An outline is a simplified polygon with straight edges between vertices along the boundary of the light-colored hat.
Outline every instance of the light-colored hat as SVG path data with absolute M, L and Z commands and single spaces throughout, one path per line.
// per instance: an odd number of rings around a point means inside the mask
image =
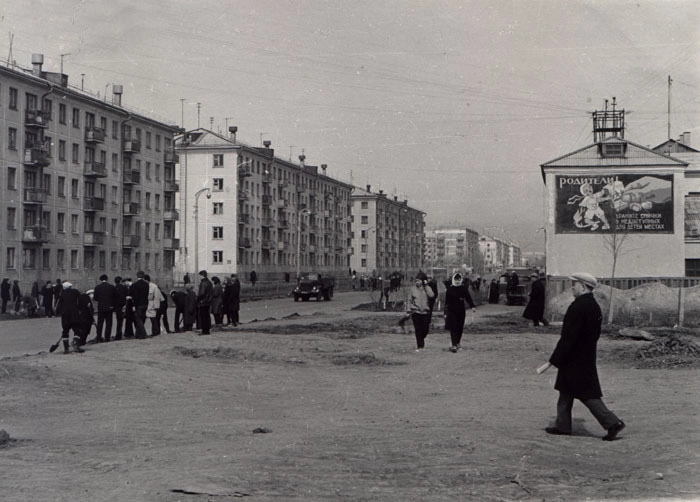
M 86 291 L 86 294 L 91 295 L 95 294 L 94 293 L 94 289 L 89 289 L 91 290 Z
M 588 273 L 582 272 L 572 274 L 569 278 L 572 280 L 580 282 L 589 287 L 594 288 L 597 286 L 597 279 L 592 275 Z
M 62 283 L 62 287 L 65 289 L 67 289 L 72 287 L 72 284 L 70 282 L 66 281 Z

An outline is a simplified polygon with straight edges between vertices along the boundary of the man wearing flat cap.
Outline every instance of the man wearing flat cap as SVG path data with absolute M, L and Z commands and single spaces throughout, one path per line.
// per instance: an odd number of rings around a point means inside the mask
M 555 389 L 559 391 L 556 421 L 554 427 L 548 427 L 544 430 L 549 434 L 570 435 L 572 430 L 572 409 L 575 399 L 580 400 L 608 433 L 601 439 L 611 442 L 625 426 L 624 422 L 605 406 L 602 400 L 602 392 L 597 372 L 596 361 L 597 342 L 601 332 L 602 312 L 593 295 L 593 290 L 597 285 L 597 279 L 589 273 L 577 273 L 570 276 L 574 300 L 568 308 L 563 321 L 561 335 L 556 347 L 549 360 L 550 364 L 558 368 Z
M 199 291 L 197 296 L 199 321 L 201 329 L 200 335 L 209 335 L 211 327 L 211 317 L 210 310 L 213 297 L 213 283 L 208 279 L 206 270 L 199 271 L 200 281 Z

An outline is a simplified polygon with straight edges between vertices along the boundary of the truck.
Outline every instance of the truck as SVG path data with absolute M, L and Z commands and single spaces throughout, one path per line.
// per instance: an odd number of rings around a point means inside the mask
M 331 301 L 335 284 L 335 278 L 331 277 L 325 277 L 319 273 L 302 273 L 299 278 L 297 285 L 292 292 L 295 302 L 300 300 L 307 301 L 314 296 L 318 302 L 322 300 Z

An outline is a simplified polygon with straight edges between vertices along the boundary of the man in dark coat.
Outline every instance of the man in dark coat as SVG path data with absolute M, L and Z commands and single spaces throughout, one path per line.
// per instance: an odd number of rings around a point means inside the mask
M 134 337 L 138 339 L 145 339 L 147 335 L 144 324 L 146 317 L 146 313 L 148 306 L 149 284 L 144 279 L 145 273 L 142 271 L 137 271 L 137 279 L 129 288 L 129 296 L 133 302 L 134 314 L 133 322 L 134 326 Z
M 2 301 L 2 308 L 1 312 L 5 315 L 7 304 L 11 298 L 11 285 L 8 278 L 4 278 L 0 287 L 0 297 Z
M 179 290 L 170 290 L 170 296 L 175 306 L 174 325 L 174 332 L 179 332 L 182 330 L 180 328 L 185 309 L 185 303 L 187 295 L 185 291 Z
M 60 308 L 60 303 L 59 301 L 61 296 L 62 290 L 62 279 L 57 279 L 54 287 L 53 288 L 54 310 L 56 316 L 60 316 L 62 314 Z
M 111 341 L 111 335 L 113 319 L 113 314 L 117 301 L 117 292 L 116 287 L 108 282 L 108 276 L 104 274 L 99 277 L 101 282 L 94 288 L 94 293 L 93 297 L 97 304 L 97 316 L 96 337 L 95 341 L 98 343 Z
M 606 407 L 602 400 L 602 392 L 597 373 L 596 360 L 597 342 L 601 333 L 602 315 L 601 310 L 592 293 L 597 284 L 595 277 L 587 273 L 575 273 L 570 278 L 573 282 L 572 291 L 575 299 L 569 307 L 564 317 L 561 335 L 556 347 L 549 360 L 549 364 L 559 368 L 554 388 L 559 391 L 555 427 L 548 427 L 544 430 L 549 434 L 570 435 L 572 430 L 572 409 L 575 399 L 580 400 L 589 410 L 608 433 L 602 439 L 612 441 L 626 425 L 615 414 Z
M 80 340 L 81 333 L 80 328 L 80 321 L 78 305 L 80 294 L 78 290 L 72 288 L 72 284 L 66 281 L 61 286 L 61 295 L 58 301 L 57 311 L 61 311 L 62 339 L 64 353 L 69 353 L 69 333 L 72 328 L 74 334 L 73 345 L 77 352 L 82 352 Z
M 200 278 L 201 278 L 198 295 L 197 295 L 199 319 L 201 330 L 200 335 L 209 335 L 211 327 L 211 315 L 210 310 L 213 297 L 213 283 L 208 279 L 206 269 L 199 272 Z
M 529 301 L 523 313 L 523 318 L 528 319 L 533 321 L 535 327 L 539 326 L 541 322 L 544 326 L 548 326 L 549 322 L 544 318 L 545 304 L 545 292 L 546 290 L 544 277 L 540 277 L 535 273 L 529 275 L 533 281 L 531 286 L 530 297 Z
M 42 300 L 42 304 L 44 308 L 44 313 L 46 317 L 51 317 L 54 315 L 53 304 L 53 287 L 51 281 L 47 281 L 41 291 Z

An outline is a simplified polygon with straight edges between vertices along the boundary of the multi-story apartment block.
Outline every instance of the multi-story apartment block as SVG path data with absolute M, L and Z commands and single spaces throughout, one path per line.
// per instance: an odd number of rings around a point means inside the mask
M 466 266 L 470 269 L 479 268 L 482 260 L 479 250 L 478 243 L 479 236 L 478 232 L 468 228 L 440 228 L 433 231 L 436 242 L 436 262 L 442 266 L 447 268 L 462 267 Z
M 122 86 L 114 85 L 110 102 L 68 85 L 68 75 L 42 71 L 43 56 L 36 54 L 32 58 L 33 68 L 0 67 L 0 209 L 2 267 L 3 277 L 19 279 L 26 290 L 34 281 L 69 280 L 82 290 L 94 286 L 101 274 L 129 276 L 141 268 L 163 284 L 170 282 L 177 241 L 174 236 L 177 214 L 174 210 L 174 161 L 173 138 L 177 128 L 130 111 L 121 105 Z
M 206 269 L 210 274 L 222 276 L 237 272 L 246 281 L 254 269 L 259 280 L 277 280 L 296 277 L 297 273 L 315 271 L 334 275 L 347 274 L 350 263 L 350 194 L 352 186 L 326 175 L 326 166 L 305 165 L 305 155 L 299 155 L 299 164 L 276 157 L 267 140 L 264 147 L 252 147 L 236 140 L 237 127 L 230 127 L 228 137 L 202 128 L 184 134 L 176 143 L 179 158 L 180 178 L 183 182 L 179 204 L 183 214 L 178 232 L 183 241 L 178 260 L 178 274 L 197 274 L 200 269 Z
M 491 236 L 483 235 L 479 237 L 478 246 L 484 260 L 484 267 L 486 272 L 497 272 L 509 267 L 514 267 L 521 266 L 521 252 L 519 247 L 515 242 L 507 241 Z
M 380 190 L 377 194 L 371 191 L 371 186 L 367 185 L 366 190 L 355 188 L 352 195 L 352 213 L 353 225 L 351 267 L 356 273 L 366 276 L 380 275 L 384 277 L 393 272 L 400 272 L 407 276 L 414 274 L 423 267 L 423 241 L 425 213 L 409 206 L 407 200 L 399 201 L 397 197 L 390 198 Z

